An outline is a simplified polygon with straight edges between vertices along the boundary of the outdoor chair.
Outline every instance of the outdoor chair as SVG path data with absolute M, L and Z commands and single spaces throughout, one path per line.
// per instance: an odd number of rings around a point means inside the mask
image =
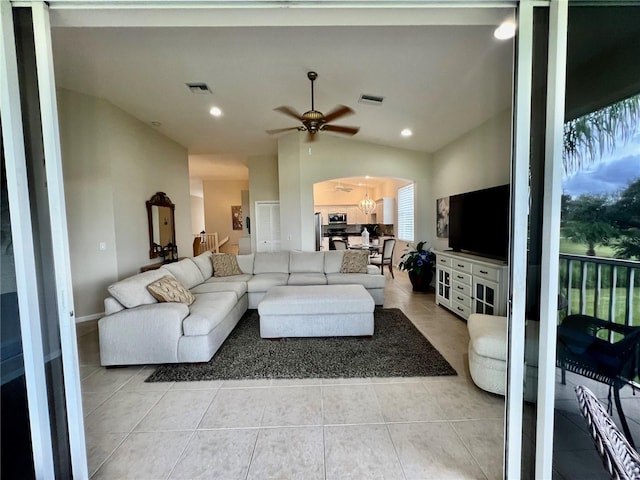
M 395 246 L 396 240 L 394 239 L 387 239 L 384 241 L 382 254 L 379 258 L 378 256 L 370 258 L 370 263 L 374 265 L 379 265 L 381 270 L 381 274 L 384 274 L 384 265 L 388 265 L 389 270 L 393 279 L 394 277 L 395 279 L 392 267 L 393 261 L 393 254 Z
M 576 386 L 576 393 L 581 411 L 587 423 L 589 431 L 605 467 L 612 479 L 619 480 L 640 480 L 640 456 L 619 430 L 604 407 L 589 389 L 583 386 Z
M 567 370 L 608 385 L 613 393 L 616 406 L 624 433 L 631 446 L 634 444 L 621 404 L 619 390 L 628 383 L 634 388 L 633 380 L 638 376 L 640 365 L 640 327 L 625 326 L 585 315 L 568 315 L 558 327 L 558 339 L 557 362 L 562 372 L 562 383 L 565 384 Z M 621 336 L 621 338 L 613 343 L 609 341 L 610 336 Z

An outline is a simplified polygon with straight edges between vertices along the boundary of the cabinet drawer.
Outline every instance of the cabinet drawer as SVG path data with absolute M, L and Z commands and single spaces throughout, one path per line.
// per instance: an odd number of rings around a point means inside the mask
M 452 259 L 452 268 L 458 271 L 467 273 L 471 274 L 472 272 L 472 263 L 466 260 L 461 259 L 457 258 L 453 258 L 455 259 Z
M 455 281 L 453 282 L 452 283 L 452 289 L 454 294 L 462 294 L 467 296 L 470 297 L 472 296 L 472 289 L 471 285 L 464 284 L 459 282 L 460 281 Z
M 470 297 L 464 294 L 460 293 L 458 293 L 454 291 L 452 294 L 451 300 L 457 304 L 460 304 L 470 308 L 472 305 L 472 301 Z
M 471 285 L 472 283 L 471 281 L 472 277 L 470 274 L 464 273 L 454 270 L 452 272 L 452 278 L 453 280 L 466 285 Z
M 492 267 L 481 265 L 475 265 L 473 269 L 473 276 L 497 282 L 499 273 L 498 269 Z
M 466 319 L 468 318 L 471 313 L 471 308 L 456 301 L 452 302 L 451 309 L 457 314 L 461 316 Z
M 439 265 L 449 267 L 451 266 L 451 258 L 449 257 L 437 256 L 436 260 L 436 264 Z

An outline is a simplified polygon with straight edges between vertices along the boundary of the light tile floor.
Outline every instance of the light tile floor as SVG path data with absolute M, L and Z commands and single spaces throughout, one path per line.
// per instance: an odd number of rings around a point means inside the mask
M 468 335 L 465 322 L 434 304 L 434 294 L 413 293 L 405 273 L 397 271 L 395 281 L 389 275 L 384 307 L 399 307 L 459 373 L 454 377 L 264 380 L 159 383 L 144 383 L 154 367 L 143 366 L 108 369 L 100 368 L 96 321 L 77 325 L 89 470 L 93 479 L 304 479 L 502 479 L 504 415 L 504 398 L 479 390 L 470 379 L 467 364 Z M 561 428 L 555 441 L 561 445 L 566 469 L 554 465 L 556 478 L 606 478 L 573 401 L 568 383 L 559 402 Z M 565 433 L 576 436 L 580 441 L 567 440 Z M 640 418 L 640 408 L 634 408 L 635 418 Z

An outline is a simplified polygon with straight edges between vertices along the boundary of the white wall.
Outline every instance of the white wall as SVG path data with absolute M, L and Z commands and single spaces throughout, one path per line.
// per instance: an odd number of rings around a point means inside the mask
M 58 89 L 58 99 L 66 202 L 76 316 L 81 319 L 102 313 L 107 286 L 116 280 L 138 272 L 140 267 L 153 262 L 149 258 L 149 239 L 146 202 L 155 192 L 164 191 L 175 204 L 176 234 L 179 255 L 190 256 L 192 252 L 191 237 L 191 205 L 189 191 L 187 150 L 105 100 L 62 89 Z M 107 246 L 105 251 L 98 249 L 102 241 Z
M 249 215 L 251 222 L 251 245 L 252 251 L 256 252 L 255 235 L 255 203 L 258 201 L 277 201 L 281 198 L 279 197 L 278 174 L 278 157 L 275 155 L 264 155 L 248 157 L 247 164 L 249 171 L 249 204 L 250 206 Z
M 388 177 L 411 179 L 416 182 L 416 240 L 426 239 L 431 241 L 431 234 L 436 235 L 427 227 L 435 222 L 435 212 L 430 208 L 425 208 L 432 197 L 430 175 L 431 167 L 429 154 L 373 144 L 342 138 L 328 134 L 321 135 L 312 143 L 305 142 L 306 132 L 295 132 L 278 139 L 278 162 L 281 209 L 282 250 L 298 249 L 313 250 L 315 246 L 313 218 L 314 209 L 313 198 L 313 185 L 318 182 L 341 177 L 363 176 Z
M 437 249 L 448 249 L 448 239 L 435 238 L 435 218 L 436 200 L 443 197 L 510 183 L 511 147 L 511 110 L 497 116 L 462 136 L 433 154 L 432 169 L 432 194 L 429 200 L 429 209 L 433 212 L 432 219 L 429 229 L 434 232 L 432 245 Z
M 231 206 L 242 206 L 242 191 L 248 188 L 248 180 L 205 180 L 203 183 L 204 191 L 205 219 L 206 233 L 213 233 L 218 232 L 220 241 L 229 236 L 229 242 L 221 248 L 221 251 L 237 251 L 238 240 L 243 234 L 243 230 L 232 230 L 232 215 Z
M 191 212 L 192 234 L 197 234 L 205 230 L 205 218 L 204 201 L 203 197 L 195 195 L 190 195 L 191 205 Z

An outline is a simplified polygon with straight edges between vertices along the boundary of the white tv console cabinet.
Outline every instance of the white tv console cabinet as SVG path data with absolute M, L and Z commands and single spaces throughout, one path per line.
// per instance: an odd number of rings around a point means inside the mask
M 445 251 L 436 253 L 436 303 L 452 311 L 466 320 L 472 313 L 480 313 L 496 315 L 506 315 L 507 295 L 507 265 L 501 261 L 463 253 Z

